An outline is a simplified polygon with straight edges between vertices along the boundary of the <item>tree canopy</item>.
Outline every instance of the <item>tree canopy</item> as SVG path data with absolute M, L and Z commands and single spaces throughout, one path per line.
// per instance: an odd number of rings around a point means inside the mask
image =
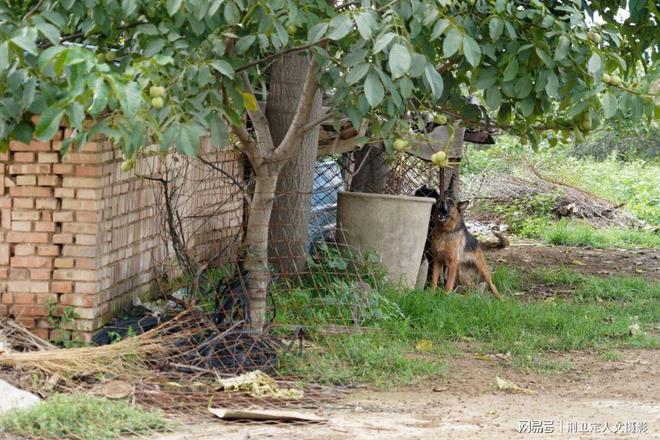
M 645 87 L 634 87 L 625 80 L 657 60 L 657 9 L 653 1 L 630 1 L 630 19 L 619 24 L 615 15 L 625 1 L 593 1 L 585 8 L 581 0 L 542 1 L 365 0 L 353 2 L 270 0 L 42 0 L 29 2 L 0 0 L 0 144 L 6 149 L 10 140 L 50 139 L 64 117 L 75 135 L 65 143 L 77 145 L 99 131 L 116 140 L 129 160 L 141 149 L 155 141 L 165 152 L 175 145 L 179 152 L 196 155 L 200 135 L 210 131 L 214 145 L 227 145 L 231 126 L 243 126 L 245 113 L 267 97 L 268 64 L 282 53 L 310 51 L 316 58 L 318 81 L 332 110 L 349 117 L 356 127 L 368 119 L 371 137 L 387 139 L 386 146 L 391 149 L 391 135 L 419 122 L 421 111 L 434 111 L 467 121 L 482 121 L 491 116 L 497 125 L 538 140 L 542 129 L 567 129 L 579 135 L 601 125 L 606 118 L 653 118 L 658 109 Z M 35 127 L 32 122 L 34 113 L 42 115 Z

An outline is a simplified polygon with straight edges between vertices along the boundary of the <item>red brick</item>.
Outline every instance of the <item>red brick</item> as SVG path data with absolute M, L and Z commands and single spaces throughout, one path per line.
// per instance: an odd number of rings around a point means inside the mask
M 13 204 L 14 208 L 29 209 L 33 209 L 34 207 L 34 199 L 32 198 L 14 198 L 13 200 Z
M 54 261 L 54 266 L 57 268 L 62 268 L 64 269 L 69 268 L 73 268 L 74 266 L 74 259 L 72 258 L 63 258 L 59 257 L 61 258 L 56 258 Z
M 11 225 L 11 219 L 12 211 L 9 209 L 3 209 L 1 212 L 1 221 L 0 223 L 4 229 L 10 229 Z
M 57 269 L 53 271 L 53 279 L 56 280 L 86 281 L 95 281 L 97 275 L 96 271 L 89 270 L 75 269 Z
M 60 212 L 54 212 L 53 215 L 53 221 L 58 222 L 72 222 L 73 220 L 73 212 L 67 211 L 69 212 L 58 211 Z
M 55 175 L 39 175 L 37 181 L 38 179 L 38 186 L 59 186 L 61 178 L 59 176 Z
M 99 217 L 98 213 L 95 211 L 77 211 L 75 215 L 76 217 L 76 221 L 81 222 L 94 223 L 98 221 Z
M 36 209 L 39 209 L 44 210 L 42 209 L 54 210 L 58 208 L 58 200 L 55 198 L 38 198 L 40 199 L 36 199 Z
M 50 142 L 37 141 L 33 139 L 29 144 L 25 144 L 21 142 L 15 141 L 10 142 L 10 151 L 49 151 L 51 148 Z
M 22 256 L 35 255 L 36 246 L 32 244 L 25 244 L 19 243 L 14 246 L 14 255 L 18 256 Z
M 60 296 L 60 303 L 63 305 L 68 306 L 83 307 L 92 308 L 96 306 L 96 300 L 97 296 L 92 294 L 93 295 L 75 294 L 65 294 Z
M 66 210 L 79 210 L 83 211 L 96 210 L 100 209 L 101 205 L 101 201 L 97 200 L 82 200 L 66 199 L 62 199 L 61 209 Z
M 70 223 L 62 223 L 62 232 L 66 233 L 69 232 L 74 233 L 91 234 L 95 234 L 98 229 L 98 225 L 95 223 L 81 223 L 74 222 Z
M 17 231 L 28 232 L 32 230 L 32 222 L 28 221 L 12 221 L 11 228 L 12 231 Z
M 95 234 L 76 234 L 75 238 L 76 244 L 81 245 L 94 245 L 96 244 L 96 240 L 97 238 Z
M 46 245 L 42 246 L 37 246 L 37 251 L 38 255 L 43 256 L 58 256 L 60 253 L 60 246 L 54 245 Z
M 56 198 L 74 198 L 75 194 L 75 189 L 71 188 L 55 188 L 54 194 Z
M 14 187 L 9 189 L 9 194 L 14 197 L 48 197 L 52 196 L 52 189 L 47 187 L 23 186 L 25 187 Z
M 71 332 L 70 330 L 58 329 L 52 329 L 54 330 L 50 330 L 49 339 L 52 341 L 67 341 L 71 340 Z
M 55 232 L 56 228 L 54 222 L 36 222 L 34 223 L 35 231 L 44 232 Z
M 100 180 L 96 178 L 82 177 L 73 177 L 65 176 L 63 178 L 62 185 L 63 187 L 86 188 L 97 188 L 100 184 Z
M 0 316 L 5 316 L 9 314 L 9 310 L 8 306 L 4 304 L 0 304 Z
M 33 309 L 37 307 L 21 306 L 15 306 L 11 308 L 13 313 L 22 317 L 15 318 L 15 321 L 25 328 L 28 329 L 34 329 L 36 326 L 36 321 L 34 318 L 24 317 L 22 315 L 29 316 L 34 316 L 34 314 L 29 312 Z
M 46 281 L 31 281 L 30 286 L 30 292 L 35 293 L 42 294 L 46 294 L 50 292 L 50 283 Z
M 11 197 L 2 195 L 4 196 L 0 196 L 0 208 L 11 208 L 13 199 Z M 0 194 L 4 194 L 4 190 L 3 192 Z
M 8 174 L 15 174 L 13 175 L 22 174 L 51 174 L 51 165 L 45 164 L 11 164 L 8 168 Z
M 95 257 L 97 253 L 97 249 L 96 246 L 88 246 L 68 245 L 63 246 L 62 254 L 63 256 L 76 257 Z
M 52 267 L 53 260 L 51 257 L 35 256 L 24 256 L 18 257 L 16 256 L 11 258 L 10 263 L 11 267 L 22 268 L 47 268 Z
M 75 167 L 75 175 L 81 177 L 96 177 L 99 175 L 99 171 L 98 167 L 94 166 L 79 165 Z
M 21 186 L 36 186 L 37 184 L 37 176 L 35 175 L 17 175 L 15 181 L 16 185 Z
M 34 328 L 30 332 L 42 339 L 47 340 L 49 339 L 50 329 Z
M 14 298 L 14 304 L 35 304 L 36 302 L 36 295 L 32 293 L 15 293 L 13 294 Z
M 35 210 L 29 210 L 31 211 L 23 210 L 14 210 L 12 213 L 12 220 L 33 221 L 38 221 L 40 218 L 40 212 Z
M 30 271 L 26 269 L 22 268 L 11 268 L 9 274 L 8 278 L 11 280 L 26 280 L 30 279 Z
M 9 231 L 6 236 L 6 241 L 10 243 L 49 243 L 48 234 L 43 232 L 25 232 Z
M 9 259 L 10 255 L 9 244 L 7 243 L 0 243 L 0 265 L 1 265 L 5 266 L 9 264 Z
M 75 262 L 75 266 L 76 268 L 85 269 L 96 269 L 97 267 L 97 261 L 93 258 L 76 258 Z
M 58 163 L 60 158 L 60 154 L 56 152 L 42 152 L 38 154 L 38 162 L 43 163 Z
M 76 192 L 76 197 L 80 199 L 86 199 L 97 200 L 101 198 L 101 190 L 99 189 L 78 189 Z
M 62 233 L 58 233 L 60 234 L 53 234 L 52 242 L 56 244 L 68 244 L 73 243 L 73 234 L 68 233 L 64 234 Z
M 44 269 L 39 269 L 31 268 L 29 272 L 30 272 L 30 279 L 33 280 L 38 280 L 42 281 L 45 280 L 49 280 L 51 279 L 52 271 L 50 268 Z
M 73 283 L 70 281 L 55 281 L 51 282 L 51 291 L 57 293 L 69 293 L 73 292 Z M 62 304 L 66 304 L 62 302 Z
M 35 154 L 32 152 L 17 152 L 13 154 L 13 160 L 16 162 L 24 162 L 31 163 L 35 161 Z
M 23 280 L 19 281 L 8 281 L 6 287 L 8 292 L 29 292 L 30 290 L 30 281 L 28 280 Z
M 6 293 L 2 293 L 2 303 L 5 304 L 13 304 L 14 300 L 13 299 L 13 293 L 9 293 L 5 292 Z
M 62 175 L 73 174 L 74 172 L 74 166 L 70 164 L 53 164 L 52 167 L 52 173 L 55 174 Z
M 97 294 L 97 290 L 96 283 L 90 282 L 76 282 L 74 286 L 74 289 L 75 293 Z
M 86 164 L 94 164 L 100 162 L 100 156 L 96 153 L 79 153 L 69 152 L 63 157 L 63 162 L 67 163 Z

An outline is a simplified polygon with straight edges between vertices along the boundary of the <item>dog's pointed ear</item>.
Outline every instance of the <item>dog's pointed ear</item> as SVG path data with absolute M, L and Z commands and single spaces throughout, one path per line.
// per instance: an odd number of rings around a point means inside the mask
M 447 188 L 444 193 L 444 198 L 447 199 L 453 199 L 455 195 L 456 178 L 456 174 L 452 174 L 449 184 Z
M 470 202 L 469 200 L 464 200 L 466 201 L 462 201 L 458 202 L 457 207 L 458 211 L 462 213 L 468 207 Z

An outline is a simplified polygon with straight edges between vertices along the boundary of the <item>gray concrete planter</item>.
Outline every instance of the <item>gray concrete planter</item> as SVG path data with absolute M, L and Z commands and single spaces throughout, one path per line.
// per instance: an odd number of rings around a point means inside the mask
M 379 254 L 383 263 L 388 270 L 390 281 L 399 282 L 408 287 L 415 285 L 429 225 L 431 209 L 435 200 L 430 198 L 351 192 L 340 192 L 338 198 L 337 222 L 338 226 L 337 241 L 354 247 L 361 251 L 374 251 Z

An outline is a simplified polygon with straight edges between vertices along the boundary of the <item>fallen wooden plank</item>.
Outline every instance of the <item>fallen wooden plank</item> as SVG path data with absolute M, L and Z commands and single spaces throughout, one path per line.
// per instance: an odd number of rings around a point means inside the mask
M 318 423 L 327 421 L 327 420 L 314 414 L 308 413 L 303 413 L 294 411 L 272 410 L 250 409 L 236 409 L 214 408 L 208 408 L 209 412 L 221 419 L 226 420 L 248 420 L 271 421 L 298 421 Z

